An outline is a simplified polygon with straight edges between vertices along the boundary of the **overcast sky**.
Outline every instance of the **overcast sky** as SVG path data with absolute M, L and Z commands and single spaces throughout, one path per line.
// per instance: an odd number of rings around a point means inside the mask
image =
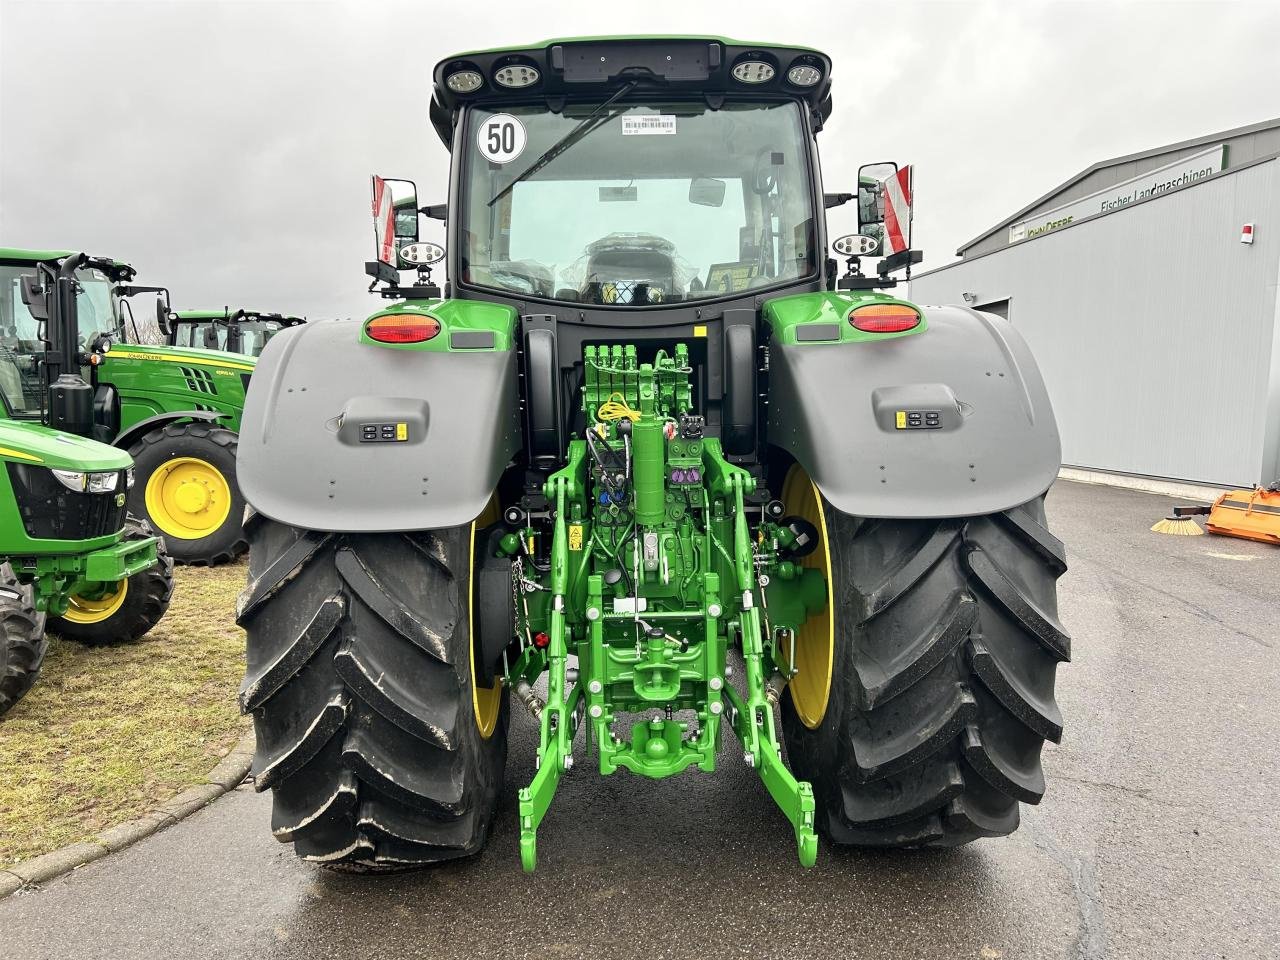
M 372 254 L 368 174 L 416 178 L 423 203 L 445 201 L 448 157 L 426 119 L 433 63 L 459 50 L 541 41 L 556 36 L 622 33 L 706 33 L 819 47 L 834 58 L 834 114 L 819 139 L 827 191 L 849 190 L 861 162 L 889 159 L 916 164 L 916 243 L 931 268 L 953 260 L 956 247 L 1095 161 L 1280 115 L 1276 66 L 1280 3 L 811 2 L 755 0 L 539 3 L 481 0 L 465 3 L 320 2 L 0 0 L 0 246 L 76 248 L 128 260 L 141 270 L 139 282 L 168 284 L 177 307 L 245 306 L 323 316 L 362 315 L 376 308 L 361 267 Z M 832 234 L 856 230 L 851 205 L 833 213 Z M 438 223 L 424 220 L 424 239 L 444 240 Z

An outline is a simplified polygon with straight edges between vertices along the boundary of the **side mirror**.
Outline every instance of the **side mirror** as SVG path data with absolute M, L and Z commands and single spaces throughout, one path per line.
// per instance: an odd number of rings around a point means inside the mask
M 885 257 L 877 267 L 877 273 L 883 276 L 900 269 L 906 268 L 906 278 L 910 279 L 911 266 L 922 261 L 922 254 L 912 248 L 913 193 L 913 168 L 910 164 L 900 169 L 896 163 L 878 163 L 860 166 L 858 204 L 859 231 L 876 239 Z
M 711 207 L 723 207 L 726 191 L 725 181 L 712 178 L 694 177 L 690 183 L 688 197 L 689 203 Z
M 203 348 L 215 350 L 219 348 L 218 335 L 216 325 L 211 324 L 203 328 Z
M 39 275 L 23 275 L 20 279 L 20 290 L 21 300 L 34 320 L 41 321 L 48 321 L 48 304 L 44 295 L 46 289 L 41 285 Z
M 887 179 L 897 174 L 898 168 L 896 163 L 887 162 L 862 165 L 858 172 L 858 198 L 857 207 L 859 232 L 871 234 L 866 228 L 879 226 L 885 222 L 884 186 Z
M 374 175 L 372 179 L 372 212 L 375 228 L 377 260 L 396 267 L 397 242 L 416 242 L 418 238 L 418 211 L 415 185 L 412 181 L 384 178 Z

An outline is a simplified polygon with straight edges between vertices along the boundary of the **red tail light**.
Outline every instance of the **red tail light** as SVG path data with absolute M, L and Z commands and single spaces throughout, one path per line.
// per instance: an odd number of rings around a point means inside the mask
M 429 316 L 421 316 L 397 314 L 376 317 L 367 323 L 365 330 L 370 339 L 383 343 L 396 344 L 404 344 L 425 342 L 435 337 L 440 331 L 441 326 L 438 320 Z
M 909 330 L 917 326 L 921 320 L 920 314 L 911 306 L 900 304 L 872 304 L 856 308 L 849 314 L 849 321 L 853 327 L 861 331 L 871 333 L 894 333 Z

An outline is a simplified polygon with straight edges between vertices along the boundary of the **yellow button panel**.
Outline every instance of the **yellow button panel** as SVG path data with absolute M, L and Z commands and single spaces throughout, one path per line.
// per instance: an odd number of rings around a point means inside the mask
M 403 442 L 408 440 L 408 422 L 380 422 L 361 424 L 360 442 Z
M 895 414 L 895 429 L 900 430 L 931 429 L 941 429 L 941 410 L 897 410 Z

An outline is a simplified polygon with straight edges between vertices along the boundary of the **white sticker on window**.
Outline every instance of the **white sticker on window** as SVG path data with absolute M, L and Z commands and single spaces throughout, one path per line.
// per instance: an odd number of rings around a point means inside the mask
M 676 135 L 676 116 L 672 115 L 652 114 L 654 115 L 625 115 L 621 117 L 623 135 Z
M 477 148 L 484 158 L 494 163 L 504 164 L 518 158 L 525 149 L 527 137 L 525 128 L 520 120 L 512 115 L 499 114 L 481 122 L 477 135 Z

